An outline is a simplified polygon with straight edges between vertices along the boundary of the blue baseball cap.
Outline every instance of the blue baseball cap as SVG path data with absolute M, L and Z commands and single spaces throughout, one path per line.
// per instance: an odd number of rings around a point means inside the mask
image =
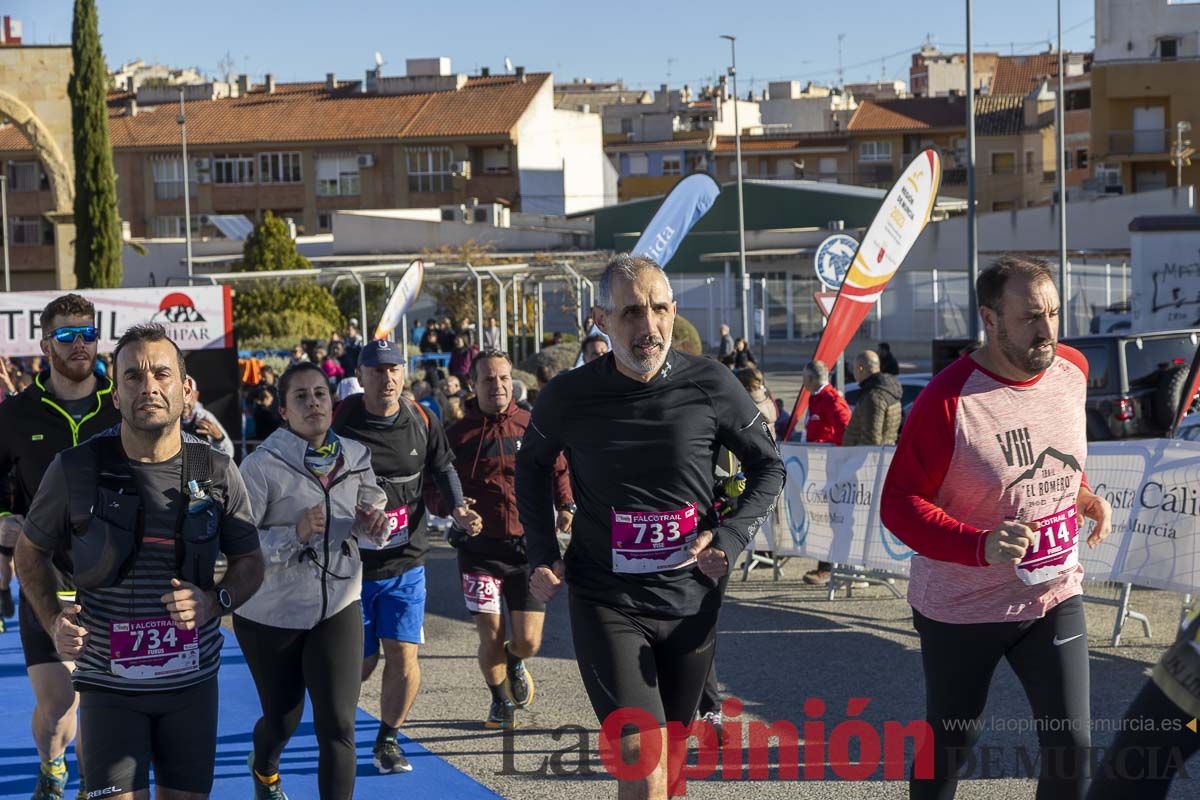
M 405 359 L 399 344 L 383 339 L 369 341 L 362 349 L 359 356 L 358 365 L 364 367 L 373 367 L 387 365 L 405 365 Z

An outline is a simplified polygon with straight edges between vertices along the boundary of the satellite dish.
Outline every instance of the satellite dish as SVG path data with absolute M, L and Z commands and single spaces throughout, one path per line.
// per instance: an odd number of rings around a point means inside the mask
M 381 68 L 385 62 L 382 55 L 378 50 L 374 54 L 374 58 L 377 68 Z
M 509 73 L 513 72 L 513 65 L 511 60 L 509 57 L 505 57 L 504 62 L 506 72 Z

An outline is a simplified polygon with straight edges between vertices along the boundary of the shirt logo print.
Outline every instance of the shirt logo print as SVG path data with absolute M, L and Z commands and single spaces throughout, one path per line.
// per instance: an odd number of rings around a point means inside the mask
M 1024 427 L 1006 431 L 1002 434 L 996 434 L 996 438 L 1000 446 L 1003 455 L 1008 466 L 1018 466 L 1023 468 L 1029 466 L 1034 459 L 1029 429 Z

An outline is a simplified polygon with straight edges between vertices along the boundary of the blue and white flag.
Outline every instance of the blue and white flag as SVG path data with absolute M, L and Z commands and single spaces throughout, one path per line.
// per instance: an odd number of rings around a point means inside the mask
M 631 252 L 633 255 L 651 258 L 664 269 L 689 231 L 709 210 L 720 194 L 720 187 L 712 177 L 704 173 L 694 173 L 680 181 L 667 196 L 645 229 Z

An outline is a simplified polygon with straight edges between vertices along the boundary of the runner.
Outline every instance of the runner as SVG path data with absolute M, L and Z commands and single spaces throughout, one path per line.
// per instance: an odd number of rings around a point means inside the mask
M 97 349 L 96 311 L 92 303 L 77 294 L 65 294 L 50 302 L 41 312 L 42 350 L 51 368 L 36 377 L 32 385 L 0 406 L 0 459 L 0 559 L 9 559 L 21 533 L 25 517 L 45 473 L 55 455 L 118 423 L 121 417 L 111 402 L 112 381 L 96 373 Z M 41 763 L 33 800 L 51 800 L 62 796 L 68 777 L 64 754 L 77 733 L 77 695 L 70 681 L 74 663 L 59 656 L 52 639 L 40 625 L 22 587 L 20 594 L 19 628 L 26 669 L 36 699 L 31 728 Z M 74 602 L 74 587 L 63 573 L 70 568 L 65 552 L 55 552 L 56 589 L 62 602 Z M 79 766 L 81 788 L 83 767 Z M 12 506 L 4 505 L 11 496 Z M 79 762 L 79 743 L 75 753 Z
M 46 472 L 26 519 L 15 556 L 27 599 L 64 660 L 75 660 L 74 686 L 81 691 L 80 718 L 88 796 L 128 800 L 148 799 L 150 765 L 154 764 L 158 799 L 189 800 L 207 797 L 213 781 L 217 716 L 217 674 L 221 641 L 219 617 L 250 597 L 262 581 L 263 563 L 243 483 L 234 464 L 203 442 L 179 431 L 186 371 L 182 355 L 161 325 L 132 326 L 116 344 L 113 398 L 122 415 L 122 423 L 57 457 Z M 75 604 L 60 608 L 52 563 L 55 553 L 68 547 L 77 594 Z M 221 584 L 213 585 L 215 561 L 222 551 L 229 563 Z
M 666 273 L 649 259 L 620 254 L 609 262 L 599 283 L 599 321 L 612 342 L 612 353 L 553 379 L 540 394 L 517 461 L 517 502 L 533 569 L 531 591 L 546 603 L 567 583 L 575 653 L 592 706 L 602 723 L 618 707 L 641 707 L 663 726 L 660 764 L 643 780 L 620 783 L 619 797 L 667 797 L 666 722 L 691 723 L 712 660 L 720 593 L 717 585 L 768 514 L 784 482 L 784 469 L 774 442 L 755 405 L 730 371 L 714 361 L 670 349 L 676 308 Z M 713 488 L 714 467 L 721 444 L 729 448 L 742 462 L 748 483 L 737 512 L 715 523 Z M 578 511 L 565 561 L 559 553 L 553 509 L 553 466 L 565 450 Z M 619 745 L 627 764 L 638 761 L 638 735 L 624 735 Z
M 1159 800 L 1167 797 L 1173 780 L 1184 769 L 1184 765 L 1200 748 L 1200 738 L 1194 729 L 1200 713 L 1200 599 L 1196 599 L 1183 622 L 1174 644 L 1166 651 L 1126 712 L 1115 739 L 1105 751 L 1105 757 L 1094 777 L 1088 800 L 1121 800 L 1132 797 L 1147 800 Z
M 516 728 L 514 709 L 527 707 L 534 699 L 535 683 L 524 662 L 536 654 L 541 644 L 545 605 L 529 593 L 529 564 L 522 530 L 514 501 L 514 462 L 530 416 L 513 402 L 511 364 L 508 355 L 500 351 L 485 351 L 471 364 L 470 385 L 475 397 L 466 402 L 466 416 L 446 431 L 457 462 L 464 465 L 463 490 L 477 501 L 475 508 L 484 521 L 481 536 L 455 536 L 465 604 L 474 617 L 479 636 L 478 662 L 492 698 L 485 726 L 489 728 Z M 555 466 L 556 529 L 569 532 L 575 508 L 570 491 L 565 460 L 560 457 Z M 512 637 L 506 637 L 502 606 L 507 608 Z
M 332 400 L 325 374 L 316 364 L 302 363 L 288 369 L 280 379 L 280 409 L 285 424 L 243 461 L 242 470 L 267 566 L 262 588 L 234 614 L 234 629 L 257 687 L 264 715 L 254 725 L 250 763 L 257 800 L 286 800 L 279 775 L 280 755 L 301 721 L 306 691 L 311 699 L 319 755 L 317 768 L 319 795 L 323 800 L 352 798 L 356 772 L 355 729 L 363 634 L 360 599 L 362 567 L 357 540 L 371 538 L 381 544 L 386 538 L 385 494 L 377 485 L 366 447 L 331 433 Z
M 358 376 L 365 392 L 348 397 L 339 407 L 332 428 L 337 435 L 364 443 L 371 452 L 371 464 L 386 495 L 391 538 L 379 549 L 368 541 L 360 542 L 363 564 L 362 606 L 365 632 L 362 680 L 367 680 L 378 663 L 381 644 L 385 662 L 382 679 L 380 725 L 373 750 L 375 766 L 381 773 L 406 772 L 412 769 L 396 737 L 412 706 L 421 683 L 417 649 L 424 641 L 423 621 L 426 592 L 424 562 L 428 548 L 423 476 L 429 472 L 443 498 L 450 498 L 455 521 L 469 533 L 479 533 L 481 521 L 465 502 L 445 433 L 437 419 L 413 402 L 401 400 L 405 374 L 403 355 L 394 343 L 377 339 L 365 345 L 360 355 Z
M 991 677 L 1002 658 L 1008 660 L 1032 705 L 1042 751 L 1038 798 L 1083 798 L 1087 788 L 1087 748 L 1090 742 L 1089 663 L 1078 551 L 1080 516 L 1097 522 L 1087 544 L 1095 547 L 1109 532 L 1111 508 L 1089 489 L 1084 475 L 1087 363 L 1082 354 L 1056 341 L 1060 300 L 1047 264 L 1006 255 L 981 273 L 975 285 L 987 344 L 941 371 L 921 394 L 907 419 L 883 488 L 881 514 L 883 524 L 914 551 L 908 595 L 921 645 L 929 723 L 934 731 L 933 779 L 911 781 L 912 798 L 953 798 L 962 757 L 979 738 Z

